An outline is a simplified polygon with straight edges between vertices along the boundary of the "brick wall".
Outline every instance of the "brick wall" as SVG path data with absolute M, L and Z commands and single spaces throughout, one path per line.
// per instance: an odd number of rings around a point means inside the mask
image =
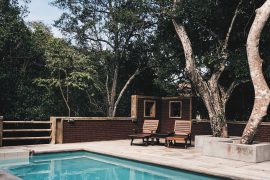
M 94 119 L 88 120 L 76 120 L 74 124 L 68 123 L 65 119 L 63 122 L 63 143 L 84 142 L 112 140 L 128 139 L 128 135 L 133 133 L 132 130 L 137 128 L 141 126 L 141 122 L 133 123 L 128 117 L 127 120 L 92 120 Z M 203 121 L 199 122 L 193 121 L 192 128 L 192 134 L 194 139 L 194 135 L 207 135 L 212 134 L 210 124 L 209 122 Z M 260 127 L 255 138 L 256 141 L 266 142 L 270 142 L 270 123 L 263 123 Z M 229 136 L 241 136 L 242 132 L 245 127 L 245 123 L 241 122 L 229 122 L 228 124 Z M 173 130 L 173 126 L 170 130 L 168 125 L 166 130 L 171 131 Z
M 132 129 L 136 128 L 136 124 L 135 124 L 130 120 L 76 120 L 74 124 L 68 123 L 68 121 L 64 120 L 63 123 L 63 143 L 85 142 L 95 141 L 114 140 L 127 139 L 128 135 L 132 133 Z
M 207 135 L 212 134 L 210 124 L 209 122 L 198 122 L 194 121 L 192 125 L 192 134 L 194 139 L 194 135 Z M 270 142 L 270 123 L 262 123 L 258 130 L 256 135 L 255 137 L 255 141 L 268 142 Z M 246 125 L 246 123 L 242 122 L 228 122 L 228 131 L 230 136 L 241 136 Z

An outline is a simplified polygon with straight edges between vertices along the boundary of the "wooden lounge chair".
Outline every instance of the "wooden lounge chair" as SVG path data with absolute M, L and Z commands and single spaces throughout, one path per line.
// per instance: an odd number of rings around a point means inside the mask
M 176 143 L 176 141 L 184 142 L 185 144 L 185 148 L 187 148 L 187 144 L 189 140 L 189 145 L 191 145 L 191 128 L 192 122 L 189 120 L 175 120 L 174 133 L 172 136 L 168 137 L 167 136 L 165 140 L 165 144 L 168 148 L 172 143 L 173 145 L 173 142 Z
M 134 132 L 136 133 L 128 136 L 131 138 L 131 145 L 133 145 L 133 140 L 136 139 L 141 139 L 143 140 L 143 144 L 148 145 L 149 139 L 150 137 L 151 139 L 152 134 L 156 132 L 158 127 L 159 121 L 160 120 L 144 120 L 144 122 L 142 130 L 138 131 L 138 130 Z

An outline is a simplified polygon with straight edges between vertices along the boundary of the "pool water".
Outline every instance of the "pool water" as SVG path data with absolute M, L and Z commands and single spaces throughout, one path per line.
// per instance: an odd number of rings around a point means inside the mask
M 10 173 L 15 175 L 25 180 L 96 180 L 220 180 L 223 178 L 209 176 L 173 169 L 136 162 L 104 155 L 103 155 L 81 151 L 79 152 L 71 152 L 36 155 L 32 157 L 27 165 L 16 165 L 3 168 Z

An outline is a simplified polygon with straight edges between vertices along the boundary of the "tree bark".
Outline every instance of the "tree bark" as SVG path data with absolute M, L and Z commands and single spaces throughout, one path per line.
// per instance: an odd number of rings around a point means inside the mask
M 270 102 L 270 90 L 266 82 L 262 71 L 262 67 L 263 61 L 259 53 L 259 43 L 261 34 L 264 27 L 270 15 L 270 0 L 267 0 L 260 8 L 256 10 L 256 15 L 253 23 L 250 30 L 247 41 L 247 50 L 248 62 L 250 70 L 251 78 L 253 83 L 255 94 L 255 99 L 253 109 L 251 115 L 243 133 L 241 140 L 241 143 L 246 144 L 251 144 L 254 139 L 254 135 L 255 135 L 260 124 L 264 118 L 267 114 L 267 110 Z
M 120 101 L 124 93 L 128 87 L 129 85 L 133 80 L 140 72 L 138 68 L 132 76 L 130 76 L 130 77 L 127 81 L 119 94 L 117 99 L 114 105 L 113 112 L 112 116 L 115 117 L 117 108 Z
M 225 64 L 228 58 L 228 54 L 227 50 L 231 33 L 241 6 L 243 0 L 240 0 L 235 10 L 224 41 L 221 50 L 220 57 L 223 61 L 219 64 L 219 68 L 213 73 L 211 77 L 208 81 L 203 79 L 198 70 L 196 66 L 191 43 L 187 34 L 185 28 L 182 24 L 178 24 L 174 19 L 173 22 L 174 26 L 183 47 L 186 61 L 186 72 L 190 79 L 193 86 L 197 91 L 202 99 L 208 111 L 210 121 L 212 130 L 213 136 L 218 137 L 228 137 L 228 133 L 226 120 L 225 113 L 226 104 L 228 100 L 231 95 L 233 90 L 239 83 L 233 82 L 226 92 L 218 83 L 220 76 L 224 72 L 225 68 Z M 176 6 L 180 7 L 183 1 L 179 0 L 174 0 L 174 9 L 176 9 Z
M 108 106 L 109 104 L 108 111 L 108 115 L 109 117 L 113 117 L 113 112 L 115 101 L 116 96 L 116 92 L 118 77 L 119 69 L 119 65 L 117 64 L 115 68 L 113 77 L 111 90 L 109 103 Z
M 184 26 L 177 24 L 175 20 L 173 20 L 174 27 L 182 44 L 184 51 L 186 62 L 186 72 L 190 79 L 193 86 L 198 92 L 205 104 L 208 111 L 211 125 L 213 134 L 213 136 L 218 137 L 228 137 L 227 129 L 227 125 L 225 117 L 225 108 L 226 100 L 222 99 L 222 94 L 220 89 L 218 85 L 218 79 L 212 77 L 208 82 L 203 79 L 196 68 L 194 56 L 190 40 L 187 34 Z

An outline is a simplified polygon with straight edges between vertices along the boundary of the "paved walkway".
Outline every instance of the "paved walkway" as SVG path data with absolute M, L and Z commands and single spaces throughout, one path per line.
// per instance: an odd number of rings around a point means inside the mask
M 53 144 L 40 145 L 4 147 L 0 148 L 0 152 L 14 150 L 30 150 L 36 153 L 41 153 L 65 151 L 70 151 L 83 150 L 100 153 L 121 157 L 136 160 L 158 164 L 178 168 L 215 175 L 227 177 L 234 179 L 257 180 L 270 180 L 270 161 L 261 163 L 250 163 L 204 156 L 202 156 L 201 152 L 193 148 L 184 149 L 182 148 L 169 148 L 162 146 L 154 145 L 156 146 L 130 146 L 130 141 L 126 140 L 118 140 L 116 141 L 104 141 L 83 143 L 61 144 L 51 145 Z

